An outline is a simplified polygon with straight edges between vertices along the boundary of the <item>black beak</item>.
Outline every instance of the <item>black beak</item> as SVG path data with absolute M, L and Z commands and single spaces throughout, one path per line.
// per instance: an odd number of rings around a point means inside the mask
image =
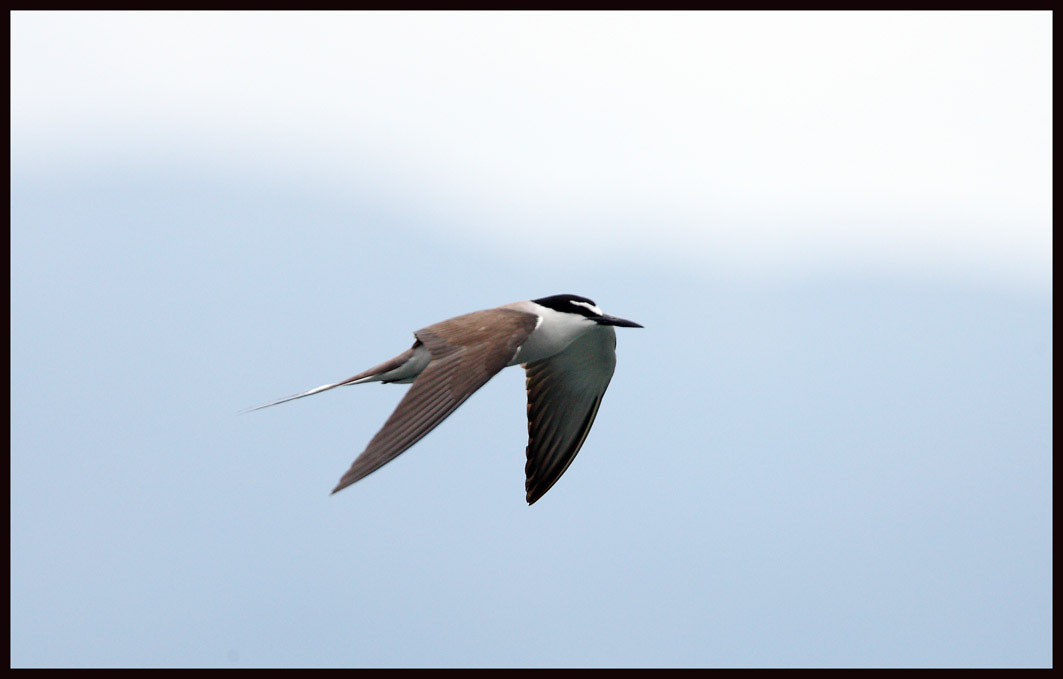
M 622 327 L 628 327 L 643 328 L 644 326 L 632 321 L 604 314 L 593 319 L 600 325 L 606 325 Z

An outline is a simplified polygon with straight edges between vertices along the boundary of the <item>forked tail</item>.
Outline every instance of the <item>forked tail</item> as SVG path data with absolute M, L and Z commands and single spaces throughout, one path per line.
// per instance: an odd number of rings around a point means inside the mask
M 414 349 L 412 348 L 388 361 L 356 375 L 337 383 L 323 385 L 307 391 L 279 399 L 269 403 L 241 411 L 237 414 L 243 414 L 277 405 L 332 389 L 336 387 L 380 380 L 381 376 L 403 366 L 414 354 Z

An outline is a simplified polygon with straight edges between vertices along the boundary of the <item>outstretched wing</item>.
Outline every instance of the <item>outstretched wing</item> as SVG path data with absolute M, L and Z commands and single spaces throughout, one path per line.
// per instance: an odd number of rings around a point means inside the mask
M 615 368 L 615 331 L 610 327 L 600 326 L 583 335 L 562 352 L 548 358 L 525 365 L 528 406 L 529 439 L 526 454 L 526 501 L 532 504 L 545 494 L 567 469 L 586 439 Z
M 370 474 L 405 451 L 438 425 L 478 389 L 509 363 L 518 349 L 535 327 L 537 319 L 535 315 L 507 309 L 492 309 L 459 316 L 413 333 L 430 352 L 431 359 L 383 426 L 341 479 L 332 493 L 337 492 Z

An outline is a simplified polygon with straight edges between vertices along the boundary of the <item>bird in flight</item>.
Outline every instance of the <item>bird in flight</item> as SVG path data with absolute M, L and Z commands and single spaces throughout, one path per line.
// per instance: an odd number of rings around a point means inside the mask
M 529 438 L 526 453 L 526 500 L 529 505 L 541 498 L 568 468 L 588 435 L 616 365 L 614 327 L 644 327 L 637 323 L 605 314 L 590 298 L 565 294 L 517 302 L 458 316 L 413 332 L 416 340 L 410 349 L 383 363 L 335 384 L 328 384 L 251 409 L 257 410 L 343 386 L 371 382 L 413 384 L 386 422 L 331 492 L 335 493 L 372 473 L 419 441 L 504 367 L 521 364 L 525 368 Z

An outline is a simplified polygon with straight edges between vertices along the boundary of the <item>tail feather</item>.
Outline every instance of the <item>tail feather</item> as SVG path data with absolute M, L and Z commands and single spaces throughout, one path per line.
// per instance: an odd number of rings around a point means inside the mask
M 263 405 L 241 411 L 239 414 L 243 414 L 266 408 L 322 392 L 336 387 L 357 384 L 378 379 L 380 375 L 396 369 L 402 365 L 413 356 L 413 347 L 402 354 L 386 362 L 337 383 L 323 385 L 307 391 L 279 399 Z
M 305 392 L 282 398 L 266 404 L 240 411 L 240 414 L 244 414 L 273 406 L 293 400 L 316 394 L 343 385 L 350 383 L 345 381 L 343 382 L 323 385 Z

